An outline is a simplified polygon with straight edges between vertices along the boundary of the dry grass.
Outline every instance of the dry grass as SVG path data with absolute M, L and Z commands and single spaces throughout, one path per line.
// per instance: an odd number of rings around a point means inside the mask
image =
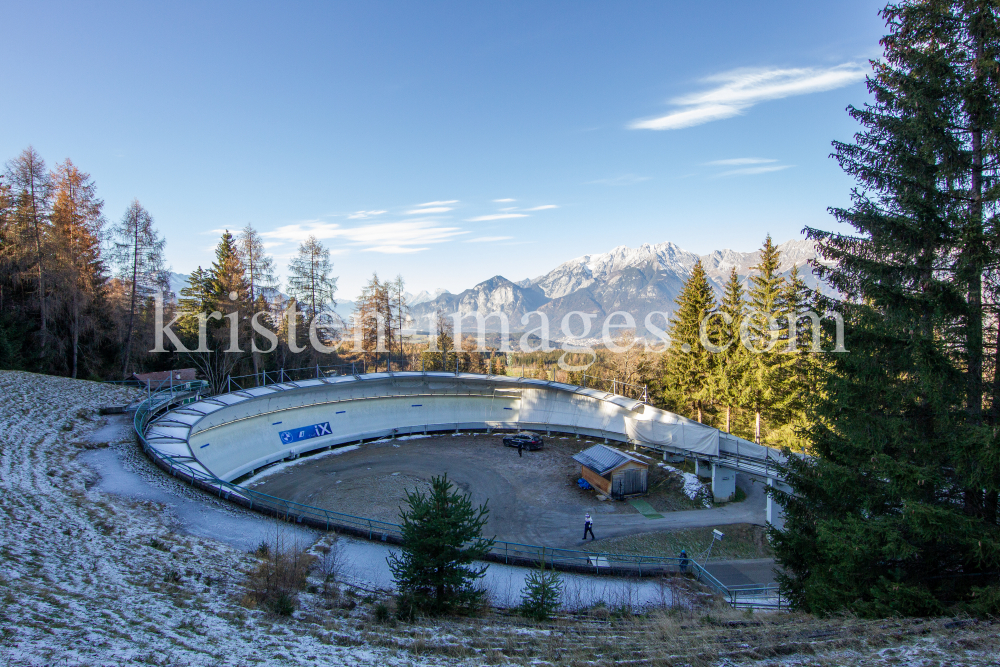
M 722 606 L 693 611 L 662 610 L 640 615 L 628 615 L 597 608 L 538 625 L 512 614 L 495 612 L 480 619 L 455 619 L 385 625 L 368 622 L 360 624 L 364 643 L 410 652 L 413 656 L 455 658 L 468 664 L 528 665 L 533 664 L 578 665 L 687 665 L 695 667 L 714 665 L 854 665 L 909 664 L 948 665 L 995 665 L 995 653 L 1000 646 L 997 624 L 966 619 L 887 619 L 872 621 L 848 617 L 820 619 L 804 614 L 745 612 Z
M 712 529 L 718 527 L 726 536 L 712 547 L 711 560 L 755 559 L 773 557 L 773 552 L 767 541 L 765 527 L 750 524 L 732 524 L 723 526 L 664 531 L 603 539 L 600 543 L 587 543 L 582 549 L 593 551 L 652 556 L 675 555 L 685 548 L 688 554 L 697 559 L 707 550 L 712 540 Z

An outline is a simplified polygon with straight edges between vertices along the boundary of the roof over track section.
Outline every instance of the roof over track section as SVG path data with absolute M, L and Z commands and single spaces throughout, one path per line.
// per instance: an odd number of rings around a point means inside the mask
M 716 461 L 734 469 L 773 476 L 773 461 L 781 457 L 777 452 L 685 418 L 612 393 L 549 381 L 501 376 L 424 372 L 400 372 L 330 377 L 268 385 L 218 395 L 171 410 L 152 422 L 145 433 L 149 444 L 160 453 L 228 482 L 276 461 L 317 449 L 383 436 L 476 429 L 505 429 L 573 433 Z

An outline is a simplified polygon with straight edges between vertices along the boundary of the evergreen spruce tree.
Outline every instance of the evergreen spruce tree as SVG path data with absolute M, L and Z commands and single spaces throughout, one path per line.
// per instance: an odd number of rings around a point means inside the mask
M 786 283 L 779 270 L 780 252 L 768 234 L 761 250 L 761 258 L 749 280 L 747 312 L 740 328 L 740 341 L 744 349 L 739 358 L 740 362 L 738 373 L 740 380 L 739 400 L 742 406 L 754 413 L 754 442 L 762 442 L 765 423 L 787 423 L 790 404 L 795 400 L 794 387 L 789 380 L 788 359 L 783 353 L 781 342 L 787 339 L 787 305 L 785 301 Z
M 179 328 L 186 336 L 185 346 L 196 350 L 200 342 L 201 317 L 205 318 L 205 341 L 206 349 L 184 354 L 185 358 L 196 365 L 216 392 L 228 389 L 227 378 L 233 374 L 245 357 L 249 335 L 249 289 L 245 279 L 245 270 L 234 235 L 226 230 L 216 248 L 216 258 L 209 270 L 199 269 L 191 274 L 188 287 L 181 291 L 180 305 L 185 314 L 179 323 Z
M 865 616 L 942 614 L 960 610 L 994 615 L 1000 611 L 1000 532 L 997 513 L 1000 467 L 996 430 L 998 405 L 984 398 L 982 275 L 996 265 L 996 189 L 1000 119 L 1000 30 L 995 2 L 972 0 L 965 2 L 901 2 L 882 10 L 890 32 L 883 40 L 885 59 L 875 62 L 867 83 L 875 102 L 848 111 L 863 127 L 852 143 L 834 143 L 840 166 L 859 181 L 849 209 L 831 209 L 837 220 L 854 228 L 850 235 L 809 229 L 830 264 L 817 269 L 844 298 L 829 304 L 846 318 L 846 354 L 837 354 L 822 375 L 823 400 L 815 408 L 809 438 L 815 459 L 790 458 L 784 471 L 794 493 L 773 493 L 785 511 L 785 529 L 770 533 L 783 573 L 779 578 L 783 591 L 798 608 L 824 614 L 847 608 Z
M 431 491 L 427 494 L 420 491 L 407 492 L 408 509 L 400 511 L 402 541 L 401 555 L 393 554 L 387 559 L 399 591 L 399 606 L 404 615 L 410 616 L 415 611 L 437 614 L 449 613 L 459 608 L 471 608 L 482 599 L 483 592 L 472 585 L 484 576 L 488 566 L 473 566 L 472 562 L 482 559 L 489 551 L 495 540 L 483 538 L 482 533 L 489 514 L 486 504 L 475 508 L 468 496 L 455 490 L 445 475 L 431 478 Z
M 734 266 L 723 288 L 723 296 L 718 311 L 717 337 L 713 341 L 717 349 L 714 368 L 713 381 L 716 396 L 725 409 L 724 427 L 727 432 L 736 433 L 748 438 L 752 437 L 751 432 L 743 430 L 737 426 L 736 414 L 739 410 L 742 383 L 741 372 L 745 365 L 744 357 L 747 353 L 740 340 L 740 327 L 746 312 L 746 303 L 743 285 Z
M 788 399 L 783 406 L 783 416 L 768 433 L 768 441 L 770 445 L 802 451 L 808 448 L 802 433 L 809 428 L 807 404 L 820 398 L 818 386 L 820 369 L 825 359 L 825 355 L 817 353 L 815 346 L 822 350 L 822 333 L 819 321 L 814 321 L 807 313 L 813 313 L 818 318 L 814 304 L 813 294 L 802 278 L 797 266 L 793 266 L 788 279 L 785 283 L 783 299 L 787 329 L 778 349 L 785 372 L 783 377 Z
M 703 421 L 705 412 L 711 405 L 712 388 L 710 380 L 713 367 L 713 354 L 700 342 L 701 323 L 716 310 L 715 297 L 700 260 L 695 265 L 676 302 L 677 306 L 671 318 L 670 337 L 670 348 L 662 362 L 661 392 L 666 405 L 687 416 Z M 712 318 L 713 327 L 717 318 Z

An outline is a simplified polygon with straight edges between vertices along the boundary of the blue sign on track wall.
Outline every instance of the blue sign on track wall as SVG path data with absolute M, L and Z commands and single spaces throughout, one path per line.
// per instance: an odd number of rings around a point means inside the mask
M 289 444 L 300 441 L 331 434 L 332 432 L 329 422 L 317 424 L 290 430 L 282 431 L 279 433 L 282 443 Z

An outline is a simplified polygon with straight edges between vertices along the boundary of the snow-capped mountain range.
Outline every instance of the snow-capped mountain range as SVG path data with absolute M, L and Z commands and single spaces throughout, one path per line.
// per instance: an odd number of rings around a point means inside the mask
M 634 316 L 641 334 L 645 332 L 643 325 L 646 314 L 655 311 L 672 313 L 675 301 L 696 262 L 701 261 L 718 296 L 732 268 L 745 280 L 760 259 L 760 251 L 740 252 L 727 249 L 701 255 L 689 252 L 670 242 L 645 244 L 635 248 L 619 246 L 606 253 L 581 256 L 563 263 L 535 278 L 515 282 L 498 275 L 455 295 L 443 289 L 405 294 L 418 330 L 427 330 L 431 318 L 438 312 L 447 316 L 457 312 L 465 316 L 502 312 L 508 316 L 512 331 L 522 330 L 521 316 L 536 310 L 546 313 L 552 324 L 554 338 L 565 314 L 572 311 L 595 313 L 597 324 L 614 311 L 627 311 Z M 812 241 L 790 240 L 778 246 L 780 253 L 780 271 L 787 276 L 796 265 L 804 281 L 811 287 L 830 293 L 827 285 L 819 285 L 807 262 L 819 256 Z M 339 298 L 335 311 L 347 322 L 354 308 L 354 301 Z M 188 275 L 172 273 L 170 277 L 171 288 L 176 295 L 188 282 Z M 497 318 L 491 318 L 487 324 L 491 332 L 499 329 Z M 538 326 L 535 318 L 530 326 Z
M 675 301 L 696 262 L 701 261 L 717 294 L 721 297 L 722 287 L 733 267 L 745 281 L 760 258 L 760 251 L 740 252 L 727 249 L 701 255 L 689 252 L 670 242 L 658 244 L 644 244 L 636 248 L 620 246 L 606 253 L 582 256 L 563 263 L 543 275 L 515 283 L 501 276 L 496 276 L 458 294 L 444 292 L 435 298 L 410 305 L 415 316 L 424 318 L 438 311 L 446 315 L 458 312 L 468 316 L 499 311 L 507 314 L 513 331 L 520 328 L 521 316 L 533 310 L 544 312 L 556 327 L 563 316 L 570 311 L 596 313 L 598 323 L 611 312 L 624 311 L 633 314 L 642 334 L 642 323 L 647 313 L 655 311 L 673 312 Z M 790 240 L 780 245 L 780 269 L 785 276 L 797 265 L 805 282 L 814 289 L 819 283 L 806 264 L 818 256 L 814 243 L 804 240 Z M 491 330 L 499 327 L 494 318 L 488 324 Z

